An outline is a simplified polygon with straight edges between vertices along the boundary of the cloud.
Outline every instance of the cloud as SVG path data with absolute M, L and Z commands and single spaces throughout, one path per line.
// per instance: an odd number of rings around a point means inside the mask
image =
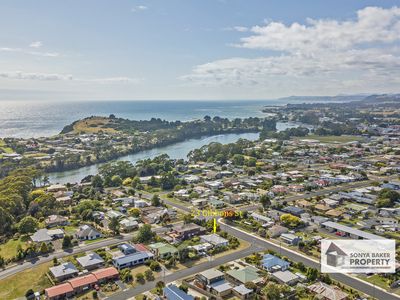
M 226 31 L 232 31 L 245 32 L 249 31 L 249 28 L 244 26 L 234 26 L 232 27 L 226 27 L 221 30 Z
M 130 10 L 133 12 L 143 11 L 148 10 L 148 7 L 143 5 L 139 5 L 134 7 Z
M 302 81 L 302 89 L 313 89 L 315 84 L 325 82 L 333 84 L 332 88 L 344 88 L 351 89 L 351 82 L 357 82 L 357 88 L 361 89 L 360 82 L 365 78 L 364 87 L 368 87 L 368 80 L 373 80 L 377 86 L 379 82 L 382 87 L 394 88 L 395 78 L 400 78 L 400 8 L 396 7 L 387 9 L 376 7 L 367 7 L 358 11 L 354 20 L 341 21 L 329 19 L 307 19 L 304 24 L 294 23 L 287 25 L 283 23 L 270 21 L 260 26 L 254 26 L 248 29 L 249 35 L 240 39 L 234 46 L 246 49 L 256 49 L 268 51 L 266 55 L 256 58 L 244 58 L 240 57 L 223 59 L 195 66 L 190 74 L 180 77 L 185 80 L 203 85 L 225 84 L 230 85 L 246 85 L 250 86 L 259 85 L 273 89 L 274 84 L 285 82 L 292 85 Z M 238 31 L 247 32 L 239 27 Z
M 29 55 L 47 57 L 57 57 L 61 56 L 60 53 L 54 52 L 47 52 L 37 51 L 27 50 L 20 48 L 2 47 L 0 47 L 0 52 L 20 53 L 22 54 Z
M 34 48 L 39 48 L 43 46 L 43 43 L 40 41 L 35 41 L 29 44 L 29 47 Z
M 126 77 L 118 77 L 96 78 L 87 79 L 83 78 L 76 78 L 71 75 L 67 74 L 47 73 L 26 72 L 18 71 L 14 71 L 12 72 L 0 72 L 0 78 L 16 80 L 23 80 L 46 81 L 70 81 L 86 83 L 112 84 L 118 83 L 131 84 L 136 84 L 142 81 L 142 79 Z
M 71 80 L 73 80 L 72 75 L 67 75 L 51 73 L 30 73 L 18 71 L 14 72 L 0 72 L 0 78 L 10 79 L 27 80 L 49 81 Z

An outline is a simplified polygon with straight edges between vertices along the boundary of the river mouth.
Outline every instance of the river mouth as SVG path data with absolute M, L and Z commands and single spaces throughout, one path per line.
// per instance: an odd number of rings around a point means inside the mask
M 144 159 L 153 158 L 162 154 L 166 154 L 173 159 L 186 159 L 188 154 L 191 150 L 196 149 L 213 142 L 217 142 L 223 144 L 233 143 L 240 139 L 245 139 L 253 141 L 259 139 L 259 133 L 231 133 L 229 134 L 221 134 L 217 135 L 185 140 L 185 141 L 162 147 L 141 151 L 137 153 L 123 156 L 113 161 L 128 161 L 134 164 L 138 161 Z M 79 169 L 65 171 L 48 173 L 49 181 L 54 184 L 57 183 L 61 184 L 72 183 L 77 183 L 87 176 L 97 174 L 100 166 L 106 163 L 100 163 L 89 166 L 78 168 Z

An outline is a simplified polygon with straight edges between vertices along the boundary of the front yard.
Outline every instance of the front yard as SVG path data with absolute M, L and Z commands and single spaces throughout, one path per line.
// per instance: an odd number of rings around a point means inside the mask
M 51 282 L 49 280 L 46 275 L 47 270 L 48 271 L 49 267 L 53 266 L 53 262 L 49 262 L 38 265 L 39 266 L 23 271 L 17 274 L 2 280 L 0 280 L 0 299 L 14 299 L 20 297 L 24 297 L 25 293 L 30 289 L 34 291 L 41 291 L 46 288 L 52 286 Z

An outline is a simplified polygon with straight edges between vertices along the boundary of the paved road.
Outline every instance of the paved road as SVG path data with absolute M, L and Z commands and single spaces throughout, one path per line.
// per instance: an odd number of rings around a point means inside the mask
M 320 265 L 318 261 L 291 250 L 285 248 L 273 243 L 258 237 L 250 235 L 250 234 L 236 228 L 226 225 L 221 222 L 219 222 L 222 230 L 227 232 L 232 235 L 236 236 L 238 238 L 259 246 L 261 247 L 263 251 L 267 250 L 269 249 L 281 254 L 296 262 L 302 262 L 304 265 L 319 269 L 320 269 Z M 337 273 L 333 274 L 330 274 L 330 277 L 340 282 L 371 296 L 378 299 L 387 300 L 399 300 L 400 296 L 393 294 L 387 292 L 366 282 L 354 277 L 344 274 Z
M 132 235 L 124 235 L 122 236 L 113 238 L 99 241 L 82 246 L 78 246 L 71 249 L 65 250 L 59 250 L 50 254 L 46 256 L 42 256 L 32 259 L 10 267 L 5 269 L 0 272 L 0 280 L 8 277 L 13 275 L 17 273 L 31 268 L 43 263 L 51 261 L 55 258 L 59 259 L 65 256 L 71 255 L 100 248 L 113 245 L 120 243 L 124 241 L 128 241 L 132 239 Z
M 239 229 L 226 225 L 219 220 L 221 229 L 237 237 L 250 243 L 252 245 L 246 249 L 224 256 L 218 258 L 214 260 L 197 265 L 190 268 L 179 271 L 166 276 L 160 279 L 167 283 L 189 277 L 205 270 L 210 269 L 237 259 L 245 257 L 253 253 L 268 250 L 273 250 L 290 259 L 296 262 L 302 262 L 304 265 L 320 269 L 320 265 L 318 261 L 291 250 L 285 248 L 261 238 L 252 235 Z M 331 278 L 356 289 L 377 299 L 388 300 L 400 300 L 399 296 L 387 292 L 366 282 L 351 276 L 344 274 L 330 274 Z M 143 285 L 138 286 L 134 288 L 128 289 L 115 294 L 107 298 L 113 300 L 125 300 L 150 290 L 154 288 L 157 281 L 147 282 Z
M 255 252 L 258 252 L 263 250 L 260 246 L 254 245 L 250 245 L 249 247 L 243 250 L 239 251 L 223 256 L 214 259 L 208 262 L 205 262 L 177 272 L 168 275 L 163 278 L 150 282 L 146 282 L 145 284 L 114 294 L 106 299 L 119 300 L 125 300 L 145 292 L 154 288 L 158 280 L 162 280 L 166 283 L 192 276 L 198 273 L 218 266 L 250 255 Z

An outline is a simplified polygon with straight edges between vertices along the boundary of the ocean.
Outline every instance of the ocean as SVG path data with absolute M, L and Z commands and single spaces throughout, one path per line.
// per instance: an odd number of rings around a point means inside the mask
M 101 116 L 107 116 L 114 113 L 117 117 L 127 118 L 134 120 L 140 120 L 149 119 L 153 117 L 168 120 L 178 120 L 185 121 L 202 118 L 206 115 L 213 117 L 217 116 L 230 118 L 263 117 L 261 110 L 265 105 L 273 105 L 286 104 L 276 100 L 267 100 L 263 101 L 248 100 L 244 101 L 81 101 L 60 102 L 8 101 L 0 101 L 0 137 L 19 137 L 23 138 L 47 136 L 51 136 L 59 133 L 65 125 L 69 124 L 76 120 L 94 115 Z

